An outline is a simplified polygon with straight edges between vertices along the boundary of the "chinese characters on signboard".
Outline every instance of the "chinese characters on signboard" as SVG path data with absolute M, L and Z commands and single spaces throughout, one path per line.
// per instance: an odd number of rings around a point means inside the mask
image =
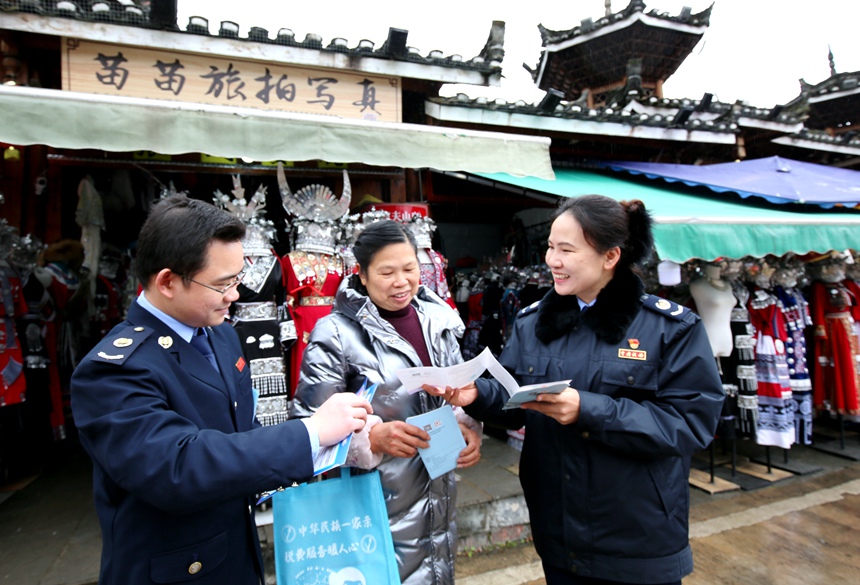
M 401 122 L 399 78 L 334 70 L 315 69 L 274 63 L 174 52 L 166 50 L 107 44 L 68 38 L 65 44 L 63 71 L 63 89 L 69 91 L 258 108 L 391 122 Z

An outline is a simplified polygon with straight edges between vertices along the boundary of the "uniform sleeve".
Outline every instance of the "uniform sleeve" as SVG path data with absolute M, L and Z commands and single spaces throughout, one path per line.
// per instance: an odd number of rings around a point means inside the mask
M 688 456 L 708 446 L 713 439 L 724 399 L 724 392 L 704 326 L 698 318 L 691 316 L 667 343 L 663 349 L 658 371 L 657 389 L 652 398 L 639 401 L 624 397 L 620 398 L 593 392 L 580 391 L 581 409 L 578 425 L 589 432 L 589 440 L 599 441 L 620 452 L 636 458 L 657 459 L 672 456 Z
M 182 384 L 179 380 L 168 381 L 166 374 L 145 359 L 133 359 L 120 366 L 86 359 L 76 370 L 71 381 L 72 406 L 81 442 L 96 464 L 117 487 L 107 486 L 108 491 L 125 490 L 155 507 L 174 513 L 192 513 L 222 502 L 309 479 L 314 472 L 308 433 L 301 421 L 288 421 L 279 425 L 257 428 L 243 432 L 224 432 L 215 428 L 227 428 L 225 420 L 232 426 L 229 406 L 221 393 L 212 388 L 212 401 L 203 406 L 191 403 L 183 393 L 164 390 L 167 384 Z
M 522 428 L 525 423 L 525 412 L 521 409 L 502 410 L 509 396 L 507 390 L 500 382 L 491 378 L 480 378 L 475 382 L 478 389 L 478 397 L 474 403 L 464 408 L 465 412 L 472 417 L 491 426 L 513 430 Z M 518 324 L 522 325 L 517 319 L 510 337 L 500 356 L 499 363 L 513 375 L 516 368 L 516 359 L 520 352 L 520 337 Z

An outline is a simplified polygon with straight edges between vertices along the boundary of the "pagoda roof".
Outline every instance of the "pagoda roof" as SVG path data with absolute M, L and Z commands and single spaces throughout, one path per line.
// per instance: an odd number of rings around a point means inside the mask
M 402 50 L 390 49 L 388 39 L 379 46 L 365 38 L 353 43 L 341 37 L 332 39 L 326 44 L 320 35 L 309 33 L 302 39 L 297 39 L 290 28 L 279 28 L 273 36 L 266 28 L 255 26 L 250 28 L 246 36 L 239 36 L 240 26 L 233 21 L 222 21 L 216 33 L 210 33 L 208 19 L 192 15 L 184 31 L 178 27 L 173 16 L 173 22 L 157 22 L 152 9 L 132 0 L 0 0 L 0 29 L 13 30 L 57 36 L 70 36 L 83 39 L 231 56 L 238 54 L 275 63 L 288 63 L 398 76 L 435 82 L 495 86 L 499 86 L 504 52 L 504 22 L 493 22 L 488 39 L 480 53 L 469 59 L 433 50 L 424 55 L 416 48 L 403 45 Z M 401 31 L 401 41 L 405 44 L 407 31 Z
M 786 106 L 806 109 L 808 114 L 806 126 L 811 129 L 830 129 L 844 132 L 847 128 L 860 125 L 860 71 L 845 73 L 834 73 L 827 79 L 817 84 L 809 84 L 801 79 L 801 94 Z
M 708 26 L 713 5 L 695 15 L 686 7 L 677 17 L 655 10 L 645 11 L 645 3 L 641 0 L 632 0 L 625 9 L 594 21 L 585 18 L 579 26 L 565 31 L 553 31 L 539 25 L 543 48 L 539 63 L 531 73 L 538 87 L 545 90 L 552 88 L 563 92 L 566 99 L 575 100 L 587 89 L 596 90 L 623 84 L 627 77 L 628 61 L 641 58 L 641 77 L 643 84 L 655 83 L 671 76 L 698 43 Z

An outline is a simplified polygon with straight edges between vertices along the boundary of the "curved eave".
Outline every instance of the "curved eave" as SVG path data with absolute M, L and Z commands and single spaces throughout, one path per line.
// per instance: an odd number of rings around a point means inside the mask
M 849 89 L 842 89 L 818 95 L 811 95 L 808 99 L 808 103 L 815 104 L 829 101 L 853 96 L 860 95 L 860 87 L 856 87 Z
M 544 46 L 535 82 L 539 88 L 543 80 L 550 55 L 604 37 L 621 32 L 639 22 L 647 26 L 696 36 L 696 42 L 691 45 L 688 53 L 696 46 L 708 25 L 696 26 L 669 21 L 640 12 L 634 12 L 631 17 L 590 31 L 558 43 L 551 43 Z
M 0 29 L 143 47 L 223 57 L 359 72 L 433 81 L 444 84 L 464 84 L 484 86 L 500 86 L 501 67 L 483 70 L 383 58 L 376 56 L 292 46 L 178 32 L 171 32 L 117 24 L 95 23 L 23 13 L 0 13 Z
M 860 147 L 841 144 L 834 142 L 826 142 L 791 136 L 782 136 L 772 140 L 772 143 L 810 150 L 821 151 L 856 156 L 860 156 Z
M 732 145 L 736 143 L 736 136 L 730 132 L 701 131 L 620 123 L 601 120 L 585 120 L 578 118 L 565 118 L 554 116 L 545 116 L 473 107 L 459 107 L 425 101 L 425 114 L 437 120 L 444 122 L 481 125 L 491 127 L 502 127 L 568 134 L 575 134 L 682 142 Z
M 797 122 L 791 124 L 768 120 L 764 120 L 756 118 L 742 116 L 738 118 L 738 125 L 744 127 L 783 133 L 795 133 L 800 131 L 804 127 L 802 122 Z

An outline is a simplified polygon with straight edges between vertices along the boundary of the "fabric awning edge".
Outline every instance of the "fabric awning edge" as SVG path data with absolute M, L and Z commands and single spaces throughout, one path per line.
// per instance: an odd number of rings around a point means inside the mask
M 199 152 L 226 158 L 240 157 L 255 160 L 322 160 L 335 163 L 362 163 L 370 165 L 480 172 L 505 172 L 515 176 L 554 177 L 549 155 L 550 138 L 430 126 L 354 120 L 325 116 L 137 98 L 131 98 L 24 87 L 0 86 L 0 111 L 4 111 L 4 122 L 0 128 L 0 141 L 21 146 L 39 144 L 68 149 L 96 149 L 114 152 L 146 150 L 167 154 Z

